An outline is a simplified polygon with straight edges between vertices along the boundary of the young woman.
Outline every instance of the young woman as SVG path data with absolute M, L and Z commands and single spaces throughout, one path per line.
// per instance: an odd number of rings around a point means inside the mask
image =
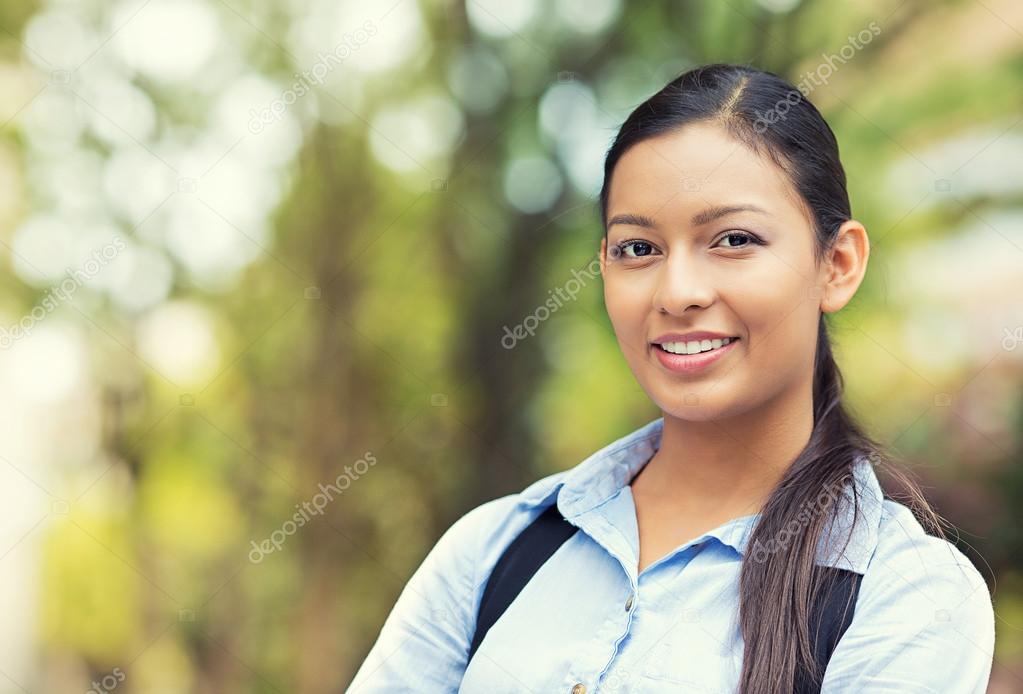
M 863 225 L 852 218 L 835 136 L 815 107 L 792 85 L 773 74 L 742 66 L 714 64 L 684 73 L 631 112 L 607 155 L 600 201 L 604 233 L 599 252 L 606 306 L 626 362 L 663 416 L 609 444 L 576 466 L 471 510 L 445 533 L 406 586 L 349 692 L 740 692 L 752 694 L 814 692 L 984 693 L 993 659 L 994 613 L 986 583 L 973 565 L 941 532 L 940 521 L 911 480 L 892 466 L 884 448 L 866 435 L 846 410 L 825 318 L 851 301 L 865 274 L 870 243 Z M 506 551 L 536 559 L 536 542 L 515 539 L 542 516 L 556 518 L 572 531 L 544 562 L 542 555 L 513 592 L 514 598 L 479 639 L 478 615 L 492 574 L 507 581 Z M 909 494 L 907 507 L 882 492 L 873 467 L 882 465 Z

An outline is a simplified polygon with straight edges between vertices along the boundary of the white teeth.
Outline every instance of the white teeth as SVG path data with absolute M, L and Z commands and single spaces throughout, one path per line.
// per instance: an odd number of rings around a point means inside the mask
M 660 345 L 665 351 L 676 354 L 694 354 L 708 351 L 719 348 L 730 343 L 735 338 L 724 338 L 722 339 L 707 339 L 700 341 L 678 342 L 667 342 Z

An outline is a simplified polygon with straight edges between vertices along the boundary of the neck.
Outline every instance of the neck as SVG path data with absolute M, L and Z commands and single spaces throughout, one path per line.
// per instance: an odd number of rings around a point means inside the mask
M 812 384 L 765 403 L 762 407 L 724 419 L 697 421 L 682 419 L 665 414 L 660 448 L 633 481 L 641 483 L 635 489 L 649 499 L 666 502 L 674 508 L 701 515 L 733 517 L 758 513 L 791 464 L 809 441 L 813 425 Z

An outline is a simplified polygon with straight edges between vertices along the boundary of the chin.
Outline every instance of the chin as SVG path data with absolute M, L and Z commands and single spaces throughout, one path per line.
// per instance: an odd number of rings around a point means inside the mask
M 651 397 L 665 416 L 688 422 L 710 422 L 726 419 L 738 414 L 738 407 L 728 405 L 732 402 L 725 390 L 704 385 L 698 386 L 679 385 L 669 390 L 662 388 Z
M 688 421 L 709 421 L 719 419 L 725 414 L 720 393 L 713 393 L 709 396 L 700 393 L 707 388 L 678 387 L 669 393 L 662 392 L 652 399 L 665 415 Z

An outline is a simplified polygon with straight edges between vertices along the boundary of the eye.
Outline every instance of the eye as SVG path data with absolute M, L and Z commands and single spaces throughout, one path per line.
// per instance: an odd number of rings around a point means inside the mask
M 724 247 L 728 248 L 739 249 L 744 248 L 751 244 L 756 245 L 763 245 L 763 242 L 757 237 L 750 233 L 736 230 L 732 230 L 721 237 L 721 242 L 727 239 L 731 240 L 748 241 L 748 243 L 740 245 L 728 245 Z
M 627 258 L 635 258 L 646 257 L 653 254 L 655 247 L 648 242 L 640 240 L 626 240 L 614 244 L 609 250 L 609 254 L 612 259 Z

